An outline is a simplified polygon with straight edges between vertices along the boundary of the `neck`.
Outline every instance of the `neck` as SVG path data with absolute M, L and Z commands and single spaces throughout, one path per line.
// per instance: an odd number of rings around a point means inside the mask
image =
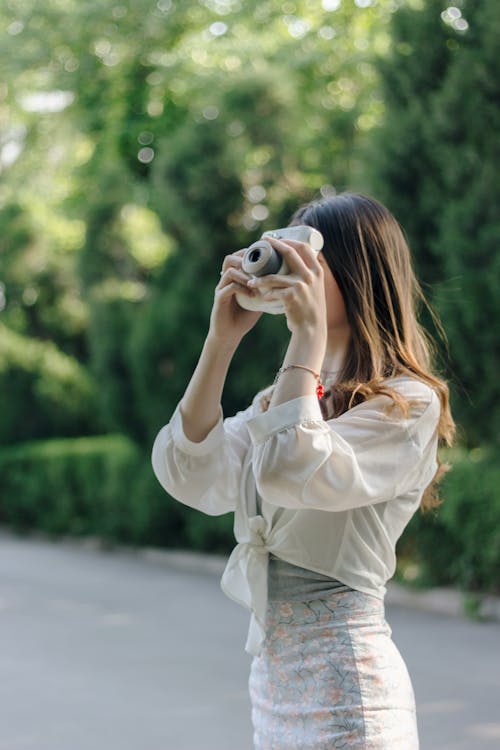
M 324 359 L 322 365 L 322 371 L 326 377 L 330 376 L 335 379 L 342 368 L 349 344 L 350 338 L 350 328 L 347 326 L 329 329 L 326 349 Z

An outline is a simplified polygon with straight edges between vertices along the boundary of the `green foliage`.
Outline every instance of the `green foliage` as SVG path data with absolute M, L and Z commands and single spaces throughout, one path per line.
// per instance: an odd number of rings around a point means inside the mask
M 441 317 L 450 342 L 451 358 L 446 364 L 452 387 L 452 405 L 455 416 L 465 429 L 468 445 L 479 445 L 489 440 L 497 443 L 500 436 L 500 383 L 497 376 L 499 351 L 494 321 L 499 318 L 498 276 L 500 271 L 498 249 L 500 238 L 500 182 L 497 178 L 500 152 L 497 134 L 500 124 L 497 40 L 500 32 L 500 17 L 496 0 L 464 1 L 459 7 L 443 13 L 446 4 L 438 0 L 429 0 L 417 10 L 402 9 L 394 15 L 392 28 L 394 41 L 390 54 L 380 62 L 386 112 L 371 154 L 373 188 L 390 206 L 408 233 L 415 254 L 419 275 L 429 288 L 431 300 Z M 454 27 L 458 12 L 463 25 Z
M 137 444 L 146 450 L 182 395 L 202 347 L 223 256 L 250 243 L 266 228 L 285 224 L 299 203 L 318 194 L 349 187 L 370 190 L 388 204 L 409 234 L 419 274 L 450 338 L 451 361 L 442 365 L 452 382 L 452 406 L 470 446 L 497 441 L 500 431 L 498 344 L 496 337 L 499 222 L 497 41 L 500 32 L 497 0 L 458 0 L 451 15 L 444 0 L 379 0 L 364 7 L 345 0 L 329 12 L 327 3 L 201 0 L 124 3 L 20 0 L 2 5 L 0 117 L 7 124 L 0 143 L 0 311 L 1 444 L 46 437 L 119 431 L 134 440 L 104 438 L 75 453 L 76 442 L 53 443 L 56 455 L 48 461 L 42 443 L 25 446 L 30 457 L 10 453 L 2 480 L 13 523 L 57 532 L 96 533 L 127 542 L 229 549 L 231 517 L 209 518 L 168 499 L 152 474 L 149 458 L 137 453 Z M 491 567 L 497 564 L 493 489 L 496 476 L 488 459 L 474 463 L 470 454 L 447 480 L 447 500 L 434 519 L 415 516 L 407 540 L 426 561 L 429 580 L 492 588 Z M 246 406 L 255 392 L 273 379 L 289 337 L 282 316 L 264 316 L 242 344 L 233 361 L 223 396 L 226 415 Z M 472 508 L 473 476 L 484 470 L 483 496 L 492 508 L 488 523 Z M 471 548 L 459 533 L 453 509 L 467 514 Z M 458 10 L 469 26 L 456 23 Z
M 0 450 L 0 521 L 21 532 L 36 528 L 55 536 L 67 534 L 96 536 L 107 542 L 197 549 L 202 551 L 227 553 L 233 545 L 232 514 L 216 517 L 208 517 L 169 498 L 158 483 L 151 470 L 150 459 L 129 439 L 120 434 L 85 438 L 31 442 Z M 492 452 L 486 449 L 454 449 L 446 456 L 455 466 L 443 481 L 442 494 L 444 501 L 437 514 L 414 514 L 398 544 L 398 556 L 419 566 L 419 576 L 412 584 L 422 586 L 456 585 L 468 592 L 499 593 L 500 555 L 500 505 L 498 491 L 500 472 Z M 477 482 L 478 473 L 482 478 L 481 484 Z
M 441 495 L 444 501 L 437 511 L 427 514 L 416 512 L 398 543 L 398 552 L 404 557 L 409 557 L 421 567 L 417 584 L 426 586 L 455 585 L 467 590 L 500 594 L 500 468 L 496 459 L 496 453 L 490 448 L 485 447 L 468 450 L 459 448 L 448 451 L 448 460 L 454 466 L 442 481 Z
M 449 333 L 450 341 L 454 342 L 453 361 L 458 381 L 469 398 L 463 398 L 457 389 L 454 404 L 459 418 L 466 427 L 469 443 L 479 445 L 489 438 L 498 445 L 500 438 L 500 386 L 498 371 L 500 348 L 494 322 L 500 318 L 500 300 L 498 295 L 500 227 L 500 183 L 498 176 L 500 161 L 500 145 L 497 135 L 500 128 L 500 83 L 498 75 L 498 40 L 500 33 L 500 16 L 497 2 L 479 2 L 465 5 L 466 17 L 470 7 L 470 28 L 460 56 L 456 56 L 450 68 L 439 99 L 435 105 L 435 131 L 441 147 L 437 153 L 437 166 L 442 177 L 444 199 L 433 246 L 443 257 L 446 277 L 454 280 L 457 292 L 442 297 L 438 302 Z
M 456 581 L 469 590 L 490 590 L 500 594 L 500 468 L 498 464 L 496 451 L 490 447 L 480 447 L 468 451 L 460 451 L 456 469 L 444 481 L 444 492 L 454 501 L 442 506 L 442 519 L 458 541 L 461 552 L 459 560 L 453 561 L 450 569 Z
M 204 519 L 201 514 L 169 499 L 153 475 L 149 456 L 143 454 L 131 440 L 121 434 L 82 438 L 35 441 L 0 450 L 0 522 L 22 533 L 36 528 L 54 537 L 64 535 L 95 536 L 108 543 L 197 548 L 214 552 L 228 551 L 233 543 L 232 514 L 217 518 Z
M 222 4 L 209 2 L 150 3 L 143 0 L 117 7 L 100 0 L 84 6 L 51 0 L 43 5 L 23 1 L 0 10 L 0 19 L 8 32 L 0 53 L 6 84 L 0 99 L 1 114 L 16 125 L 5 141 L 21 152 L 10 165 L 0 205 L 18 204 L 26 235 L 12 232 L 20 218 L 4 215 L 4 235 L 16 237 L 16 256 L 5 254 L 0 277 L 6 288 L 5 323 L 26 336 L 51 339 L 60 349 L 79 358 L 99 380 L 99 429 L 119 430 L 148 441 L 158 427 L 158 416 L 168 414 L 189 378 L 207 327 L 213 293 L 223 255 L 250 243 L 265 226 L 285 223 L 296 206 L 322 186 L 344 187 L 359 166 L 356 145 L 376 119 L 381 104 L 373 93 L 374 71 L 369 62 L 373 49 L 386 45 L 384 25 L 392 10 L 391 0 L 360 8 L 343 3 L 332 12 L 303 0 L 283 9 L 272 1 Z M 244 404 L 277 368 L 286 333 L 280 321 L 263 320 L 238 353 L 225 399 L 228 412 Z M 150 262 L 151 252 L 137 252 L 137 240 L 127 224 L 131 205 L 136 217 L 154 209 L 164 232 L 151 241 L 168 249 L 164 266 Z
M 234 517 L 232 513 L 222 515 L 217 517 L 211 516 L 204 516 L 196 511 L 186 513 L 186 538 L 187 546 L 191 549 L 203 552 L 216 553 L 224 553 L 229 554 L 234 547 L 234 536 L 233 527 Z
M 134 317 L 129 348 L 129 360 L 136 402 L 141 404 L 145 436 L 150 440 L 161 425 L 159 421 L 172 409 L 184 390 L 196 363 L 207 331 L 215 287 L 224 256 L 241 247 L 242 231 L 232 227 L 240 210 L 244 191 L 239 166 L 225 127 L 238 113 L 226 107 L 222 122 L 188 120 L 170 136 L 151 170 L 151 178 L 155 186 L 154 201 L 167 235 L 175 238 L 178 248 L 167 260 L 151 287 L 151 293 L 143 304 L 141 314 Z M 264 385 L 263 373 L 275 371 L 279 363 L 277 358 L 283 341 L 282 321 L 274 320 L 260 326 L 242 347 L 228 382 L 226 397 L 232 410 L 239 395 L 248 401 L 256 390 Z M 260 90 L 261 103 L 272 110 L 273 92 L 253 81 L 253 90 Z M 280 163 L 266 166 L 269 182 L 278 180 Z M 268 130 L 262 133 L 263 149 L 272 136 Z M 249 390 L 241 393 L 242 380 Z M 255 361 L 256 351 L 263 356 Z
M 130 492 L 140 464 L 138 449 L 127 439 L 119 435 L 105 436 L 67 440 L 60 439 L 27 443 L 0 451 L 1 520 L 19 532 L 36 528 L 53 535 L 67 534 L 84 535 L 97 535 L 107 540 L 119 539 L 132 542 L 142 534 L 149 521 L 147 506 Z
M 45 436 L 85 434 L 96 423 L 95 410 L 95 384 L 86 371 L 74 358 L 64 354 L 50 341 L 38 341 L 16 333 L 0 323 L 0 410 L 2 417 L 0 421 L 0 445 Z
M 94 286 L 92 291 L 88 332 L 89 346 L 89 368 L 99 387 L 96 395 L 96 399 L 101 420 L 108 430 L 124 432 L 130 436 L 139 438 L 141 433 L 143 406 L 134 396 L 128 351 L 130 332 L 135 315 L 141 315 L 141 304 L 140 299 L 143 292 L 141 287 L 130 282 L 119 283 L 111 281 Z
M 13 200 L 0 208 L 0 281 L 3 299 L 1 306 L 3 323 L 13 330 L 37 338 L 54 340 L 65 353 L 81 358 L 85 355 L 84 332 L 87 321 L 86 310 L 78 292 L 78 285 L 70 252 L 79 246 L 83 232 L 83 222 L 64 219 L 54 222 L 47 222 L 41 231 L 34 213 Z

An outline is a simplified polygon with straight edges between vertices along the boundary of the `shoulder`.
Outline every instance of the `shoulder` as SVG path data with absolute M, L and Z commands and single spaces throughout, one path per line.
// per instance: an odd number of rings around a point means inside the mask
M 409 416 L 406 422 L 406 426 L 414 441 L 421 445 L 427 443 L 436 431 L 439 423 L 441 412 L 441 402 L 436 390 L 427 383 L 419 379 L 404 375 L 389 379 L 385 381 L 390 388 L 392 388 L 408 400 L 410 407 Z
M 427 410 L 432 414 L 440 414 L 440 399 L 434 388 L 427 383 L 412 376 L 402 375 L 392 378 L 387 379 L 383 382 L 390 388 L 393 389 L 410 403 L 412 411 L 415 415 L 423 414 Z
M 383 440 L 396 443 L 407 442 L 420 448 L 430 441 L 438 425 L 440 413 L 440 401 L 433 388 L 418 379 L 405 376 L 399 376 L 395 378 L 385 379 L 384 384 L 388 390 L 392 389 L 408 403 L 409 407 L 407 414 L 403 414 L 391 396 L 385 393 L 379 393 L 351 408 L 329 422 L 334 431 L 350 441 L 355 441 L 359 448 L 368 448 Z
M 409 376 L 403 375 L 392 378 L 388 378 L 383 381 L 384 392 L 378 392 L 372 395 L 364 401 L 352 407 L 339 416 L 337 420 L 362 415 L 373 414 L 389 421 L 398 420 L 399 409 L 395 409 L 395 398 L 390 394 L 392 390 L 410 406 L 409 419 L 421 416 L 428 408 L 439 413 L 440 405 L 439 398 L 433 388 L 425 382 Z
M 415 398 L 430 403 L 433 397 L 437 397 L 435 390 L 427 383 L 417 378 L 406 375 L 400 375 L 395 377 L 385 379 L 383 383 L 411 399 Z

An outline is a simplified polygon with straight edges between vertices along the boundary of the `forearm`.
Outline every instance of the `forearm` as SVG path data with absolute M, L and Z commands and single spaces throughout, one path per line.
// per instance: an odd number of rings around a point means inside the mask
M 293 333 L 283 362 L 283 369 L 289 365 L 302 365 L 318 373 L 320 372 L 325 352 L 326 342 L 325 337 L 313 330 L 308 333 Z M 281 374 L 275 386 L 269 408 L 301 396 L 310 395 L 315 392 L 317 382 L 311 373 L 303 369 L 293 368 Z
M 201 442 L 208 434 L 218 421 L 220 412 L 220 403 L 227 372 L 235 350 L 234 347 L 223 347 L 208 336 L 205 342 L 197 365 L 180 403 L 180 407 L 185 435 L 194 442 Z

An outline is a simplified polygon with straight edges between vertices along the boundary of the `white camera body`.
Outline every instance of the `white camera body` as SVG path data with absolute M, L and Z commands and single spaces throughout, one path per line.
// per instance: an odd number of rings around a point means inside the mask
M 253 277 L 259 277 L 270 274 L 278 274 L 283 275 L 291 272 L 284 259 L 279 253 L 264 237 L 269 236 L 284 240 L 288 239 L 308 243 L 314 251 L 318 252 L 322 249 L 324 242 L 322 234 L 314 228 L 304 225 L 298 225 L 278 229 L 265 232 L 260 240 L 255 242 L 247 248 L 242 261 L 242 270 Z M 267 312 L 273 314 L 285 313 L 284 305 L 278 301 L 264 301 L 259 294 L 253 298 L 238 292 L 235 296 L 239 306 L 249 310 Z

